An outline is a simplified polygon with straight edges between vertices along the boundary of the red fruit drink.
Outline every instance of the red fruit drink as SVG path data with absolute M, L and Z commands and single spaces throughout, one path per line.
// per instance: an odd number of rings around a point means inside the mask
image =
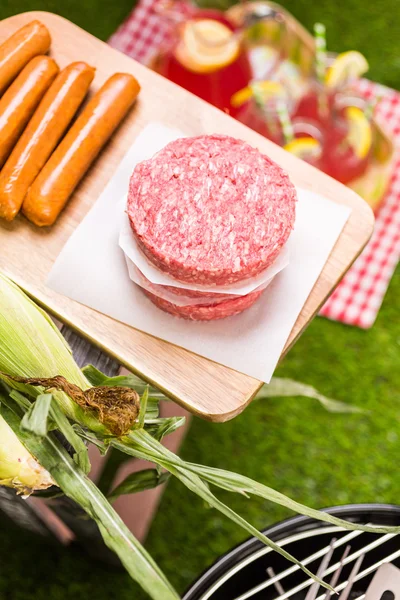
M 369 159 L 369 154 L 362 158 L 357 155 L 348 140 L 349 124 L 345 114 L 345 106 L 338 103 L 338 92 L 326 89 L 317 84 L 299 102 L 294 115 L 294 119 L 312 122 L 321 129 L 323 136 L 323 146 L 322 155 L 318 163 L 318 167 L 332 177 L 343 183 L 348 183 L 362 175 L 367 170 Z
M 177 28 L 175 43 L 168 49 L 160 54 L 156 61 L 155 70 L 172 81 L 235 117 L 238 110 L 231 106 L 231 97 L 239 90 L 247 86 L 252 77 L 251 67 L 245 50 L 239 39 L 238 33 L 233 25 L 222 12 L 215 10 L 196 10 L 188 21 L 179 24 Z M 202 64 L 202 54 L 207 57 L 208 65 Z M 221 27 L 212 27 L 212 22 L 219 24 Z M 213 52 L 215 57 L 215 61 L 212 65 Z
M 332 119 L 324 134 L 325 141 L 321 163 L 321 169 L 326 173 L 342 183 L 346 184 L 364 174 L 368 166 L 370 156 L 369 153 L 364 157 L 359 157 L 348 141 L 349 124 L 343 114 L 338 114 L 335 119 Z

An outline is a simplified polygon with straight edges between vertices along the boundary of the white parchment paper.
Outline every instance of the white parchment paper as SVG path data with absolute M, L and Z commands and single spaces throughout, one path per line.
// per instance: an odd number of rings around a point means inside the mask
M 193 322 L 174 317 L 158 309 L 130 279 L 124 254 L 119 245 L 120 213 L 117 209 L 121 199 L 126 192 L 131 173 L 136 163 L 150 157 L 169 142 L 184 135 L 154 122 L 144 129 L 135 141 L 92 209 L 70 237 L 53 266 L 47 281 L 49 287 L 60 293 L 129 325 L 268 383 L 273 373 L 290 332 L 336 241 L 350 214 L 350 209 L 332 202 L 318 194 L 300 189 L 295 228 L 289 240 L 290 263 L 275 278 L 254 306 L 240 315 L 213 322 Z
M 119 241 L 119 245 L 129 260 L 136 265 L 147 279 L 152 283 L 157 285 L 179 287 L 177 288 L 199 291 L 206 293 L 213 293 L 230 294 L 240 296 L 246 295 L 259 288 L 270 281 L 274 276 L 285 268 L 289 263 L 290 257 L 289 246 L 286 244 L 273 264 L 258 275 L 248 279 L 243 282 L 238 282 L 222 286 L 208 285 L 202 285 L 180 282 L 151 264 L 141 250 L 135 238 L 132 234 L 132 231 L 127 214 L 123 213 L 121 219 L 121 227 Z M 125 211 L 126 203 L 126 197 L 121 206 Z
M 129 274 L 131 280 L 138 285 L 153 294 L 178 306 L 183 306 L 198 305 L 200 301 L 205 304 L 213 304 L 224 301 L 228 298 L 220 294 L 219 299 L 216 296 L 210 297 L 195 298 L 182 295 L 178 295 L 173 293 L 168 290 L 167 286 L 164 286 L 150 283 L 143 275 L 135 264 L 125 255 Z M 272 277 L 257 288 L 259 291 L 266 289 L 273 279 Z M 237 295 L 230 294 L 229 299 L 233 299 L 237 298 Z

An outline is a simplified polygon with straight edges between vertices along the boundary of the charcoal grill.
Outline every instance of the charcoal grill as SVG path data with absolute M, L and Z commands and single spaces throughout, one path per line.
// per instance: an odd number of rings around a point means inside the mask
M 289 519 L 265 530 L 265 534 L 303 562 L 315 574 L 320 567 L 323 559 L 332 547 L 333 551 L 329 563 L 324 571 L 323 578 L 330 583 L 332 575 L 339 569 L 341 559 L 343 564 L 335 589 L 339 592 L 345 590 L 355 564 L 357 568 L 348 598 L 352 600 L 363 600 L 370 581 L 381 564 L 388 562 L 400 567 L 400 537 L 392 534 L 375 534 L 356 531 L 349 531 L 301 516 Z M 287 561 L 275 552 L 264 546 L 255 538 L 251 538 L 221 558 L 197 580 L 185 594 L 182 600 L 305 600 L 313 582 L 299 567 Z M 353 522 L 395 526 L 400 524 L 400 507 L 393 505 L 369 504 L 367 505 L 351 505 L 326 509 L 329 513 Z M 320 587 L 316 600 L 325 600 L 327 591 Z M 342 556 L 347 548 L 347 555 Z

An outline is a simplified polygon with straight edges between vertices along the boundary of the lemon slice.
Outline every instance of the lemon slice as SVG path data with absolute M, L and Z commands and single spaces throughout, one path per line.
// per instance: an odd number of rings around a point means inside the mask
M 328 88 L 335 88 L 340 86 L 350 79 L 361 77 L 365 73 L 368 71 L 369 67 L 368 62 L 362 54 L 356 51 L 348 51 L 338 55 L 327 71 L 325 82 Z
M 314 138 L 308 137 L 301 137 L 291 141 L 284 146 L 285 150 L 304 160 L 310 159 L 317 158 L 321 155 L 322 150 L 322 146 L 320 142 Z
M 175 53 L 176 57 L 183 66 L 192 71 L 198 73 L 209 73 L 228 65 L 236 59 L 239 53 L 240 47 L 238 39 L 230 29 L 222 23 L 211 19 L 203 19 L 199 20 L 189 20 L 183 27 L 182 36 Z
M 284 97 L 286 93 L 284 88 L 281 83 L 267 80 L 268 81 L 257 81 L 253 82 L 248 86 L 235 93 L 231 98 L 231 104 L 236 108 L 241 106 L 251 99 L 254 95 L 256 90 L 266 103 L 269 98 L 280 97 Z
M 357 107 L 347 107 L 344 112 L 346 118 L 349 126 L 349 131 L 346 138 L 351 147 L 358 158 L 362 159 L 366 157 L 372 145 L 372 129 L 369 121 L 362 110 Z

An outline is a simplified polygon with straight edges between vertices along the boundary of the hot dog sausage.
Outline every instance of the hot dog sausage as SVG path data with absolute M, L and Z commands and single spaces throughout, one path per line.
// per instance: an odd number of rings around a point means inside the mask
M 101 149 L 128 111 L 140 90 L 140 86 L 134 77 L 128 74 L 119 73 L 112 76 L 92 98 L 60 144 L 53 153 L 32 185 L 23 203 L 23 213 L 35 224 L 41 226 L 52 225 L 80 180 Z
M 93 79 L 95 69 L 83 62 L 76 62 L 65 68 L 57 77 L 46 93 L 41 102 L 9 157 L 0 174 L 0 216 L 10 220 L 15 217 L 21 206 L 28 189 L 55 148 L 84 98 Z
M 5 93 L 0 100 L 0 168 L 4 163 L 46 91 L 58 73 L 58 68 L 54 60 L 46 56 L 40 56 L 32 59 Z
M 48 29 L 39 21 L 36 20 L 31 22 L 17 31 L 0 46 L 0 96 L 13 80 L 29 61 L 35 56 L 45 54 L 49 48 L 51 43 L 51 39 Z

